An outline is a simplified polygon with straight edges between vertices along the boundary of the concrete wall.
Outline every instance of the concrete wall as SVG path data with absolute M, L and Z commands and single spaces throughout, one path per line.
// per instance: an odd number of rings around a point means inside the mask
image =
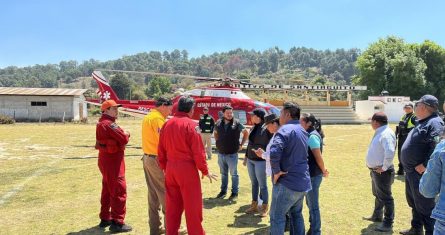
M 364 101 L 355 101 L 355 110 L 358 117 L 363 120 L 366 120 L 371 117 L 374 113 L 379 112 L 384 112 L 388 117 L 388 121 L 394 123 L 398 123 L 401 117 L 404 113 L 403 108 L 405 104 L 400 102 L 392 103 L 384 103 L 379 101 L 362 100 Z
M 0 95 L 0 113 L 12 117 L 17 121 L 64 121 L 76 121 L 80 120 L 81 116 L 85 118 L 87 117 L 87 112 L 86 103 L 83 103 L 85 97 L 63 96 L 30 96 L 8 95 Z M 30 102 L 46 102 L 47 106 L 32 106 Z M 82 115 L 79 113 L 79 109 L 83 109 Z

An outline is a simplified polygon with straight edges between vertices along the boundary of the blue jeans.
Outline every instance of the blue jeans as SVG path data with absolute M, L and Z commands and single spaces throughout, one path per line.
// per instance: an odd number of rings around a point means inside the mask
M 434 233 L 432 234 L 437 235 L 441 235 L 445 234 L 445 221 L 436 220 L 434 227 Z
M 237 173 L 238 155 L 237 153 L 231 154 L 224 154 L 218 153 L 218 164 L 220 169 L 221 177 L 221 192 L 227 192 L 228 182 L 228 173 L 230 172 L 231 177 L 232 181 L 232 193 L 237 194 L 238 194 L 239 186 L 239 178 Z
M 260 197 L 263 202 L 263 204 L 268 204 L 268 191 L 267 187 L 266 166 L 266 162 L 264 161 L 256 161 L 248 159 L 247 162 L 247 167 L 252 186 L 252 201 L 257 201 L 258 199 L 258 194 L 260 190 Z
M 322 174 L 310 178 L 312 179 L 311 180 L 312 190 L 307 192 L 306 199 L 306 203 L 309 210 L 310 231 L 312 235 L 316 235 L 321 234 L 321 219 L 319 207 L 319 188 L 323 178 Z
M 291 190 L 279 183 L 278 183 L 273 186 L 272 195 L 272 202 L 270 212 L 270 225 L 271 223 L 270 231 L 272 235 L 280 235 L 284 234 L 286 219 L 286 214 L 289 213 L 290 221 L 290 235 L 305 235 L 304 221 L 302 213 L 303 200 L 306 192 L 299 192 Z

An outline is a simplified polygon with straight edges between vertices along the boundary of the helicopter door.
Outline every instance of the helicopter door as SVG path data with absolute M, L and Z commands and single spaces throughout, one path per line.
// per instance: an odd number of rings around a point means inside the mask
M 233 114 L 235 118 L 239 120 L 241 124 L 245 124 L 247 123 L 247 119 L 246 112 L 243 110 L 233 110 Z

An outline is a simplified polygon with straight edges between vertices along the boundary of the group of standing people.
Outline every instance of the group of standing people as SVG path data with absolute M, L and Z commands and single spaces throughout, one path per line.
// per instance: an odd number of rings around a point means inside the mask
M 269 200 L 267 185 L 267 176 L 271 177 L 273 185 L 270 212 L 271 234 L 283 234 L 288 220 L 291 234 L 305 234 L 302 210 L 304 197 L 309 210 L 310 234 L 320 234 L 321 223 L 318 199 L 322 178 L 330 175 L 323 162 L 323 134 L 320 121 L 311 114 L 300 114 L 300 106 L 286 101 L 279 117 L 256 108 L 251 114 L 254 125 L 250 132 L 233 116 L 233 109 L 229 106 L 222 108 L 223 117 L 216 122 L 205 111 L 198 126 L 190 118 L 194 111 L 194 99 L 185 95 L 178 100 L 178 112 L 166 123 L 166 118 L 172 111 L 172 101 L 161 97 L 157 100 L 156 107 L 147 114 L 142 123 L 142 148 L 144 152 L 142 159 L 148 190 L 148 208 L 150 234 L 179 234 L 182 214 L 185 210 L 188 234 L 205 234 L 202 224 L 202 194 L 198 170 L 212 182 L 217 177 L 208 171 L 206 159 L 211 159 L 211 133 L 215 136 L 221 179 L 221 189 L 216 198 L 223 198 L 227 195 L 229 172 L 233 181 L 229 200 L 237 200 L 239 189 L 239 180 L 237 172 L 238 153 L 248 140 L 248 144 L 243 163 L 247 168 L 251 182 L 252 203 L 245 213 L 251 214 L 258 213 L 262 217 L 268 216 Z M 438 113 L 438 99 L 432 95 L 425 95 L 413 105 L 408 104 L 404 107 L 406 114 L 402 117 L 397 130 L 399 159 L 401 164 L 397 173 L 405 175 L 405 185 L 407 202 L 412 209 L 411 229 L 399 232 L 406 235 L 429 234 L 443 234 L 445 230 L 445 196 L 442 192 L 445 175 L 445 141 L 438 144 L 445 125 Z M 107 100 L 101 106 L 102 114 L 96 128 L 96 147 L 99 151 L 98 165 L 102 176 L 101 206 L 99 227 L 110 227 L 110 232 L 127 232 L 133 229 L 124 222 L 126 210 L 126 188 L 124 151 L 131 135 L 115 123 L 119 106 L 114 100 Z M 371 125 L 375 132 L 368 149 L 366 160 L 370 173 L 375 204 L 372 216 L 364 219 L 382 223 L 375 230 L 382 231 L 392 231 L 395 211 L 391 188 L 394 181 L 395 170 L 393 162 L 396 146 L 396 135 L 388 126 L 388 117 L 379 111 L 371 119 Z M 439 198 L 437 205 L 434 199 L 438 194 Z M 258 208 L 258 199 L 263 202 Z M 162 222 L 162 214 L 166 215 Z
M 441 212 L 445 212 L 445 210 L 436 207 L 442 204 L 436 204 L 434 198 L 441 190 L 440 183 L 442 168 L 437 166 L 442 161 L 441 157 L 445 156 L 441 152 L 445 150 L 443 144 L 439 144 L 444 128 L 444 123 L 437 113 L 439 104 L 437 98 L 431 95 L 423 95 L 420 100 L 416 101 L 414 106 L 415 114 L 413 112 L 413 106 L 409 104 L 404 107 L 405 113 L 402 117 L 397 130 L 399 140 L 398 144 L 399 164 L 398 174 L 405 175 L 405 191 L 407 203 L 412 210 L 411 228 L 400 232 L 401 234 L 410 235 L 433 234 L 433 230 L 438 234 L 444 234 L 445 228 L 445 218 Z M 370 171 L 372 186 L 372 192 L 375 197 L 375 206 L 371 216 L 363 218 L 375 222 L 382 222 L 375 230 L 384 232 L 391 231 L 393 226 L 395 210 L 391 188 L 394 181 L 395 171 L 393 161 L 395 153 L 396 135 L 388 126 L 388 119 L 385 113 L 377 112 L 371 119 L 371 125 L 375 132 L 368 149 L 366 163 Z M 435 213 L 432 213 L 436 205 Z M 439 223 L 434 220 L 438 219 Z
M 211 143 L 205 135 L 214 134 L 218 155 L 218 163 L 221 175 L 221 189 L 216 198 L 221 199 L 227 196 L 229 173 L 232 181 L 231 193 L 228 199 L 232 201 L 237 200 L 239 189 L 239 179 L 237 171 L 238 153 L 248 142 L 243 163 L 247 168 L 252 187 L 252 203 L 245 213 L 251 214 L 258 213 L 262 217 L 268 216 L 269 198 L 267 186 L 267 176 L 271 176 L 273 186 L 270 212 L 271 234 L 283 234 L 287 219 L 292 234 L 305 234 L 302 210 L 304 196 L 310 212 L 310 228 L 308 234 L 320 234 L 321 221 L 318 199 L 319 189 L 323 176 L 329 176 L 322 157 L 323 143 L 323 134 L 320 121 L 311 114 L 303 114 L 300 118 L 300 108 L 297 104 L 286 102 L 278 118 L 275 114 L 266 115 L 263 109 L 256 109 L 250 114 L 254 125 L 250 132 L 233 116 L 233 109 L 229 106 L 225 106 L 222 111 L 222 117 L 215 122 L 205 111 L 198 126 L 190 118 L 194 111 L 194 99 L 186 96 L 179 98 L 177 111 L 171 119 L 166 121 L 167 116 L 171 114 L 173 105 L 172 101 L 162 97 L 157 100 L 156 105 L 142 120 L 142 146 L 143 154 L 142 161 L 148 189 L 148 211 L 150 234 L 179 234 L 181 217 L 185 210 L 188 234 L 205 234 L 202 224 L 202 194 L 198 170 L 212 182 L 217 177 L 208 171 L 206 159 L 211 159 Z M 111 232 L 127 232 L 133 229 L 124 222 L 125 214 L 126 192 L 124 150 L 130 135 L 115 123 L 119 105 L 111 99 L 102 104 L 103 114 L 97 125 L 96 135 L 97 139 L 96 147 L 99 151 L 99 165 L 103 178 L 102 188 L 100 222 L 99 226 L 103 228 L 110 226 Z M 262 200 L 262 205 L 258 208 L 258 199 Z
M 185 210 L 188 234 L 205 234 L 202 224 L 202 194 L 198 170 L 212 182 L 217 177 L 208 170 L 206 159 L 211 159 L 211 142 L 210 138 L 213 132 L 218 153 L 218 163 L 221 175 L 221 189 L 216 198 L 221 199 L 227 195 L 229 173 L 232 181 L 231 193 L 228 199 L 232 201 L 237 200 L 239 189 L 239 179 L 237 171 L 238 153 L 248 140 L 246 153 L 243 163 L 247 168 L 252 187 L 252 203 L 245 213 L 250 214 L 258 213 L 262 217 L 268 216 L 269 198 L 267 186 L 267 176 L 271 176 L 273 184 L 272 195 L 272 204 L 270 214 L 272 234 L 283 234 L 287 219 L 292 234 L 305 234 L 302 207 L 304 196 L 310 212 L 310 228 L 308 234 L 320 234 L 321 223 L 318 196 L 320 184 L 323 176 L 329 175 L 322 158 L 323 138 L 320 121 L 310 114 L 305 114 L 300 118 L 300 106 L 286 101 L 279 117 L 274 114 L 267 115 L 263 109 L 255 109 L 251 114 L 254 125 L 250 132 L 233 116 L 233 109 L 226 105 L 222 110 L 222 117 L 215 122 L 205 109 L 198 126 L 191 118 L 194 110 L 194 99 L 185 95 L 178 100 L 178 110 L 170 120 L 166 121 L 167 116 L 171 114 L 173 105 L 172 101 L 162 97 L 157 100 L 156 105 L 142 120 L 142 148 L 144 152 L 142 159 L 148 190 L 148 211 L 150 234 L 179 234 L 181 217 Z M 102 104 L 102 116 L 97 125 L 96 135 L 97 139 L 96 147 L 99 151 L 99 167 L 103 176 L 100 220 L 99 228 L 110 226 L 110 232 L 127 232 L 133 229 L 124 222 L 125 214 L 126 192 L 124 150 L 130 136 L 129 132 L 125 131 L 115 123 L 119 105 L 111 99 Z M 262 204 L 258 209 L 258 199 L 262 200 Z

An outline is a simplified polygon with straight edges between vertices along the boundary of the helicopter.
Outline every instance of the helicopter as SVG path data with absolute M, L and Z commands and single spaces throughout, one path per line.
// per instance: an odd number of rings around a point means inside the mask
M 107 78 L 103 75 L 101 71 L 119 72 L 146 74 L 153 75 L 174 76 L 192 78 L 198 81 L 207 81 L 212 83 L 203 87 L 197 87 L 191 90 L 186 91 L 172 99 L 173 103 L 173 114 L 177 109 L 178 99 L 183 95 L 188 95 L 195 99 L 195 108 L 193 116 L 191 118 L 195 120 L 199 120 L 204 108 L 207 107 L 211 116 L 216 119 L 222 118 L 222 110 L 224 106 L 232 106 L 234 117 L 238 119 L 242 124 L 253 125 L 251 121 L 251 113 L 254 109 L 259 108 L 263 109 L 267 114 L 274 113 L 279 116 L 280 110 L 276 107 L 270 104 L 252 99 L 243 92 L 241 87 L 246 86 L 251 87 L 251 84 L 246 83 L 230 77 L 220 78 L 201 77 L 182 75 L 151 72 L 123 71 L 124 70 L 97 70 L 92 73 L 92 77 L 96 82 L 98 86 L 97 93 L 101 99 L 88 99 L 87 102 L 91 104 L 98 105 L 104 101 L 110 99 L 115 100 L 117 104 L 121 104 L 120 112 L 137 117 L 142 117 L 146 115 L 150 109 L 155 108 L 156 100 L 127 100 L 119 99 L 111 87 Z

